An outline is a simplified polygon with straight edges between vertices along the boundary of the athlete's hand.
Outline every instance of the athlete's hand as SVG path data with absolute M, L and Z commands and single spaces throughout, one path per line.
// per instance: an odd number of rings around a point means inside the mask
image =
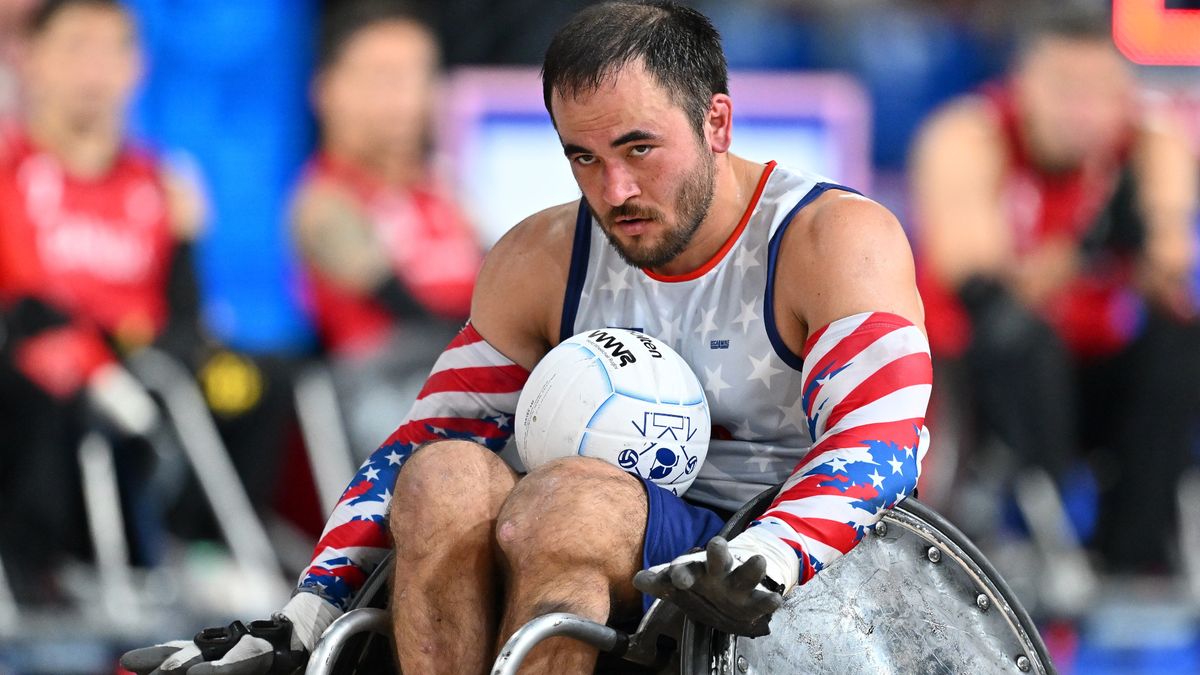
M 269 673 L 290 673 L 305 664 L 309 655 L 326 628 L 341 613 L 334 606 L 314 594 L 298 593 L 269 621 L 256 621 L 246 625 L 236 622 L 227 627 L 204 629 L 191 641 L 180 640 L 125 652 L 120 661 L 123 667 L 139 675 L 262 675 Z
M 756 637 L 768 634 L 771 614 L 782 604 L 786 586 L 767 575 L 768 557 L 756 552 L 739 537 L 729 542 L 718 536 L 709 541 L 704 551 L 683 555 L 669 563 L 638 572 L 634 579 L 634 586 L 644 592 L 670 601 L 679 606 L 690 619 L 726 633 Z

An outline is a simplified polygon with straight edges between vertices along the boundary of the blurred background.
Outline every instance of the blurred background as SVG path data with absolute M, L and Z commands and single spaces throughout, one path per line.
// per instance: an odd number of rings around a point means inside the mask
M 359 463 L 401 420 L 433 360 L 467 315 L 474 276 L 488 247 L 524 215 L 579 196 L 542 104 L 538 68 L 546 43 L 584 0 L 428 0 L 406 3 L 303 0 L 0 0 L 0 630 L 0 673 L 112 673 L 123 649 L 193 634 L 199 627 L 267 615 L 284 603 L 331 507 Z M 1200 481 L 1197 477 L 1200 358 L 1195 245 L 1200 133 L 1200 32 L 1191 24 L 1200 6 L 1185 0 L 1082 3 L 1083 13 L 1063 16 L 1051 0 L 697 0 L 724 35 L 736 114 L 735 153 L 819 171 L 876 199 L 901 217 L 917 254 L 937 372 L 921 496 L 978 542 L 1037 618 L 1061 673 L 1200 673 Z M 1121 55 L 1110 43 L 1114 16 Z

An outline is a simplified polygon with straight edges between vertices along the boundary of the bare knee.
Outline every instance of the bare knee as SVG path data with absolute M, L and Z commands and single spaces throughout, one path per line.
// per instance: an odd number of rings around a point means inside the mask
M 497 523 L 496 539 L 509 567 L 517 573 L 530 568 L 584 568 L 601 572 L 605 577 L 615 580 L 630 576 L 639 568 L 647 508 L 646 493 L 638 480 L 611 464 L 591 458 L 572 457 L 552 462 L 533 472 L 519 482 L 501 509 Z
M 494 519 L 516 480 L 516 474 L 494 453 L 483 446 L 469 441 L 446 440 L 429 443 L 415 451 L 401 469 L 396 481 L 389 517 L 392 531 L 429 519 L 453 518 L 455 514 L 479 512 Z

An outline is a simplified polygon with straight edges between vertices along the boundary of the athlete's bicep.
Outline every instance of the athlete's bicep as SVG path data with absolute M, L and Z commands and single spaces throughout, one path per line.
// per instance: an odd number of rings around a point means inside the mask
M 865 198 L 843 193 L 833 193 L 814 204 L 815 211 L 795 232 L 789 231 L 783 251 L 790 261 L 784 268 L 792 287 L 787 295 L 791 300 L 791 313 L 806 326 L 808 334 L 841 318 L 865 312 L 885 312 L 901 316 L 919 327 L 923 327 L 924 311 L 916 288 L 913 258 L 906 235 L 895 217 L 883 207 Z
M 566 207 L 556 207 L 531 217 L 511 230 L 488 253 L 476 284 L 471 309 L 472 324 L 496 349 L 518 364 L 531 369 L 558 339 L 557 328 L 561 313 L 571 252 L 569 232 L 564 227 L 563 216 L 574 211 Z

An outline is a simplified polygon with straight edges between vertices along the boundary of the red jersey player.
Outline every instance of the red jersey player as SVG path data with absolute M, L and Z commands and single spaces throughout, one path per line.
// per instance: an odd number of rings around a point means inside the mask
M 35 570 L 76 543 L 82 530 L 74 453 L 81 426 L 91 423 L 81 412 L 81 401 L 115 427 L 123 474 L 142 454 L 123 451 L 152 428 L 157 414 L 153 401 L 121 365 L 121 357 L 152 343 L 193 366 L 211 347 L 200 328 L 199 306 L 191 256 L 191 241 L 201 220 L 201 200 L 182 180 L 169 176 L 151 155 L 130 145 L 125 136 L 125 112 L 143 68 L 133 18 L 118 1 L 58 0 L 43 4 L 31 17 L 27 58 L 23 65 L 24 109 L 20 119 L 5 124 L 0 139 L 0 306 L 7 334 L 2 361 L 7 394 L 0 411 L 19 438 L 4 444 L 5 477 L 14 484 L 0 489 L 9 518 L 5 522 L 5 560 L 26 559 Z M 44 499 L 47 489 L 54 489 L 55 500 Z
M 438 348 L 448 340 L 469 311 L 472 289 L 483 258 L 463 213 L 430 178 L 428 157 L 439 52 L 431 30 L 410 12 L 387 3 L 357 3 L 333 11 L 327 23 L 314 90 L 314 101 L 322 131 L 321 148 L 309 163 L 296 198 L 292 228 L 305 262 L 311 311 L 326 350 L 334 357 L 336 379 L 348 413 L 353 442 L 364 455 L 392 430 L 388 419 L 411 403 Z
M 947 106 L 928 123 L 916 147 L 912 169 L 930 340 L 936 354 L 964 357 L 982 426 L 1009 447 L 1024 466 L 1038 466 L 1059 477 L 1080 450 L 1102 448 L 1110 454 L 1109 470 L 1099 474 L 1103 496 L 1099 546 L 1109 564 L 1143 570 L 1163 565 L 1174 511 L 1174 480 L 1186 460 L 1197 406 L 1200 342 L 1189 285 L 1197 257 L 1193 229 L 1197 202 L 1197 166 L 1173 121 L 1139 108 L 1133 76 L 1112 44 L 1105 17 L 1058 9 L 1026 34 L 1010 79 Z

